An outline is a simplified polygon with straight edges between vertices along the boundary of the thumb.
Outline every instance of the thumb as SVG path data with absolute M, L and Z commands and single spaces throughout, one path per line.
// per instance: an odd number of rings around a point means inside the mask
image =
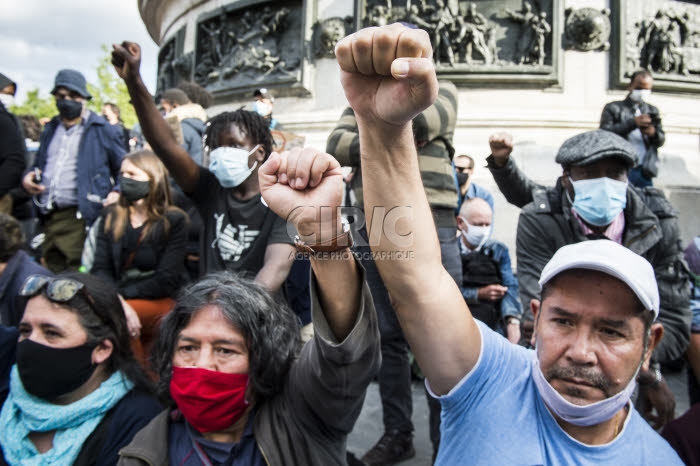
M 438 90 L 438 83 L 432 58 L 397 58 L 392 62 L 391 69 L 392 76 L 399 81 L 408 81 L 412 89 L 412 92 L 417 101 L 429 100 L 431 105 L 437 96 Z
M 281 163 L 280 155 L 276 152 L 272 152 L 265 163 L 260 166 L 258 173 L 259 182 L 261 191 L 277 183 L 277 172 Z

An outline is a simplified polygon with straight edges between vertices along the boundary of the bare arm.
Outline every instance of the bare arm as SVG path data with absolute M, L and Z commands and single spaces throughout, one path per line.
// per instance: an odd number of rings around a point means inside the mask
M 195 190 L 199 177 L 199 167 L 191 158 L 185 149 L 177 143 L 168 125 L 160 114 L 140 75 L 139 69 L 141 58 L 141 51 L 139 45 L 131 42 L 124 42 L 120 45 L 113 44 L 112 62 L 119 76 L 124 80 L 144 135 L 156 154 L 164 163 L 178 184 L 185 193 L 191 193 Z
M 278 216 L 291 222 L 305 238 L 310 238 L 307 243 L 313 244 L 330 240 L 342 233 L 342 226 L 337 213 L 342 201 L 343 189 L 342 171 L 338 162 L 331 156 L 309 148 L 297 149 L 281 154 L 273 153 L 258 171 L 262 196 L 268 205 Z M 321 306 L 328 323 L 338 341 L 342 341 L 348 336 L 356 321 L 360 308 L 361 285 L 359 272 L 353 255 L 346 249 L 331 257 L 311 258 L 311 266 L 317 281 Z
M 470 371 L 478 359 L 481 344 L 479 331 L 456 284 L 441 264 L 439 244 L 421 179 L 411 125 L 411 119 L 433 103 L 437 95 L 438 85 L 431 58 L 432 52 L 427 33 L 395 24 L 387 27 L 364 29 L 340 41 L 336 47 L 336 53 L 341 69 L 341 80 L 348 100 L 355 111 L 359 128 L 367 221 L 373 251 L 411 259 L 376 260 L 377 266 L 388 290 L 406 337 L 436 394 L 445 394 Z M 389 185 L 400 185 L 403 189 L 385 189 Z M 371 238 L 377 238 L 378 244 L 374 245 Z
M 288 275 L 294 260 L 295 248 L 289 244 L 283 243 L 274 243 L 267 245 L 265 252 L 263 267 L 258 272 L 255 278 L 255 281 L 265 287 L 272 293 L 277 292 L 284 282 Z

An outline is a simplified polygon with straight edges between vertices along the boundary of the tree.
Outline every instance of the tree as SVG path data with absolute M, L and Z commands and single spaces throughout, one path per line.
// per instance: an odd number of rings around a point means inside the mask
M 100 46 L 105 55 L 100 58 L 96 69 L 98 82 L 94 85 L 88 82 L 87 87 L 88 91 L 93 97 L 88 103 L 88 108 L 101 115 L 103 103 L 111 102 L 119 106 L 122 120 L 127 127 L 131 127 L 138 121 L 132 105 L 130 103 L 130 98 L 124 82 L 118 77 L 111 63 L 111 53 L 105 44 Z M 32 115 L 38 118 L 51 118 L 57 114 L 55 99 L 51 96 L 44 98 L 39 96 L 40 89 L 36 88 L 27 92 L 27 97 L 22 105 L 13 105 L 9 110 L 17 115 Z

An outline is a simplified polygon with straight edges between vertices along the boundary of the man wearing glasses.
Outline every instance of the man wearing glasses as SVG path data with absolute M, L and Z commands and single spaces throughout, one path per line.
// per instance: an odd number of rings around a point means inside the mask
M 474 173 L 475 163 L 474 159 L 470 156 L 465 154 L 456 155 L 453 161 L 459 192 L 459 199 L 457 211 L 458 215 L 462 205 L 467 199 L 471 199 L 477 197 L 485 200 L 489 205 L 492 211 L 494 211 L 494 203 L 492 195 L 488 190 L 477 184 L 472 182 L 472 178 Z
M 67 269 L 76 270 L 80 267 L 80 261 L 86 230 L 99 215 L 103 205 L 117 200 L 119 194 L 113 191 L 113 180 L 117 179 L 125 150 L 119 129 L 112 126 L 102 117 L 88 109 L 86 104 L 92 97 L 87 90 L 85 77 L 77 70 L 65 69 L 58 72 L 52 92 L 59 114 L 47 124 L 40 138 L 40 146 L 34 164 L 24 176 L 22 182 L 24 189 L 34 197 L 34 202 L 38 206 L 41 225 L 45 235 L 42 247 L 42 262 L 55 274 Z

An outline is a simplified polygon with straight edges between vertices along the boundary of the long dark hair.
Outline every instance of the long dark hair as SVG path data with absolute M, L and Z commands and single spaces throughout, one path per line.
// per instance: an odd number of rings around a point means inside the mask
M 274 299 L 266 289 L 250 280 L 238 277 L 229 273 L 210 274 L 201 280 L 186 287 L 181 291 L 174 309 L 163 319 L 153 355 L 153 364 L 159 376 L 158 393 L 164 403 L 173 405 L 169 390 L 172 371 L 172 359 L 180 332 L 188 325 L 198 311 L 207 306 L 216 306 L 226 320 L 244 336 L 249 357 L 249 382 L 253 391 L 252 395 L 258 403 L 273 396 L 280 390 L 286 375 L 301 346 L 298 319 L 286 305 Z

